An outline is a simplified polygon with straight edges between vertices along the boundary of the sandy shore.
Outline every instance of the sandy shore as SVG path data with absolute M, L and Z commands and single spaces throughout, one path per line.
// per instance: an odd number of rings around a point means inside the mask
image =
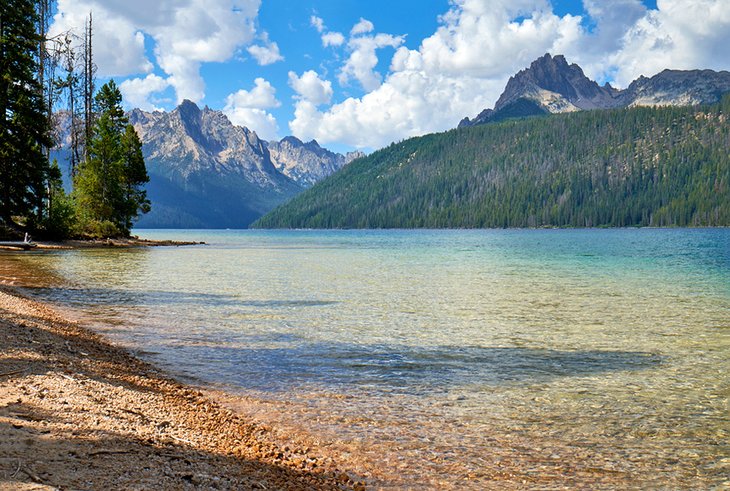
M 332 459 L 318 450 L 276 443 L 270 428 L 246 421 L 196 390 L 181 384 L 83 327 L 62 317 L 50 307 L 24 297 L 9 287 L 0 287 L 0 489 L 365 489 L 357 477 L 338 468 Z

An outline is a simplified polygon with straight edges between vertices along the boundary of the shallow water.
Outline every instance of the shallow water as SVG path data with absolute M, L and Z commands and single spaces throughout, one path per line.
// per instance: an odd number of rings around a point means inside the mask
M 370 476 L 375 486 L 452 488 L 581 486 L 699 488 L 728 484 L 730 468 L 730 230 L 637 230 L 417 231 L 140 231 L 141 237 L 207 241 L 208 246 L 125 250 L 80 250 L 0 255 L 0 278 L 21 270 L 35 279 L 33 294 L 67 307 L 100 330 L 181 377 L 240 395 L 238 409 L 263 421 L 272 422 L 304 438 L 326 440 L 355 469 Z

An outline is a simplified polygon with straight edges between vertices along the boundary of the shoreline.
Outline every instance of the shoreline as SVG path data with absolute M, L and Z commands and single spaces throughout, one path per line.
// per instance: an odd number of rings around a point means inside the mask
M 52 241 L 42 241 L 34 242 L 36 250 L 52 250 L 113 248 L 159 247 L 174 247 L 200 245 L 206 245 L 206 242 L 142 239 L 138 237 L 132 237 L 120 239 L 90 239 L 86 240 L 78 239 L 70 239 L 58 242 Z
M 215 488 L 230 489 L 365 489 L 360 478 L 342 470 L 320 449 L 301 448 L 277 443 L 271 428 L 245 420 L 196 388 L 185 385 L 88 329 L 59 315 L 52 307 L 27 297 L 14 288 L 2 285 L 0 289 L 0 421 L 0 489 L 111 488 L 136 489 L 158 487 L 165 489 Z
M 45 250 L 63 250 L 86 249 L 130 248 L 149 247 L 176 247 L 187 246 L 206 245 L 206 242 L 165 240 L 155 240 L 135 238 L 128 239 L 97 239 L 89 240 L 73 239 L 58 242 L 54 241 L 38 241 L 31 242 L 32 246 L 24 247 L 24 243 L 20 242 L 16 244 L 6 243 L 0 243 L 0 250 L 12 252 L 23 252 Z
M 242 364 L 242 372 L 237 372 L 237 365 L 231 365 L 233 375 L 251 374 L 245 379 L 218 377 L 216 364 L 205 364 L 218 359 L 215 355 L 208 360 L 197 355 L 189 357 L 206 368 L 199 372 L 184 364 L 185 359 L 172 353 L 172 357 L 156 356 L 170 352 L 149 347 L 147 342 L 135 342 L 134 336 L 165 331 L 149 327 L 162 327 L 169 321 L 187 322 L 189 312 L 205 315 L 214 321 L 207 327 L 216 328 L 215 311 L 171 309 L 162 324 L 154 315 L 146 322 L 143 316 L 134 318 L 136 306 L 144 309 L 165 308 L 176 299 L 167 295 L 177 289 L 149 286 L 140 292 L 157 292 L 149 301 L 131 301 L 122 299 L 107 304 L 113 308 L 118 306 L 125 309 L 108 318 L 102 315 L 103 326 L 96 327 L 96 311 L 85 311 L 86 307 L 96 302 L 79 303 L 76 294 L 65 291 L 84 282 L 83 276 L 73 275 L 81 263 L 70 262 L 68 268 L 57 256 L 90 256 L 93 261 L 103 261 L 120 256 L 164 256 L 168 254 L 148 254 L 152 249 L 143 248 L 135 250 L 93 250 L 30 255 L 0 252 L 0 291 L 36 304 L 36 308 L 48 308 L 65 322 L 92 333 L 102 333 L 96 337 L 126 354 L 124 360 L 137 358 L 151 361 L 142 372 L 128 368 L 148 384 L 149 370 L 166 380 L 176 377 L 174 385 L 189 389 L 196 400 L 215 406 L 217 411 L 231 410 L 246 427 L 261 429 L 267 448 L 275 448 L 276 455 L 263 453 L 263 461 L 289 470 L 290 460 L 294 460 L 295 471 L 300 471 L 298 465 L 317 464 L 309 470 L 324 471 L 325 484 L 305 485 L 310 489 L 326 489 L 334 479 L 336 488 L 363 488 L 358 480 L 365 479 L 367 486 L 377 489 L 470 489 L 591 488 L 618 489 L 633 487 L 687 489 L 710 488 L 729 484 L 722 469 L 727 469 L 727 454 L 722 454 L 723 413 L 717 410 L 722 401 L 721 379 L 704 374 L 721 373 L 726 362 L 718 355 L 719 350 L 702 352 L 700 357 L 679 340 L 690 340 L 672 322 L 680 322 L 703 339 L 718 339 L 710 329 L 723 326 L 722 310 L 726 298 L 714 283 L 708 283 L 704 301 L 695 296 L 696 289 L 684 288 L 659 295 L 652 292 L 656 281 L 641 281 L 652 291 L 634 286 L 634 280 L 640 277 L 637 268 L 625 274 L 628 281 L 617 281 L 624 277 L 619 273 L 617 280 L 603 283 L 599 290 L 589 290 L 590 298 L 598 302 L 596 313 L 612 311 L 626 294 L 647 295 L 647 303 L 636 304 L 644 311 L 661 312 L 653 322 L 636 324 L 650 329 L 664 320 L 670 320 L 670 326 L 651 332 L 650 339 L 637 338 L 637 344 L 626 345 L 622 344 L 634 330 L 618 337 L 606 338 L 619 343 L 615 346 L 583 344 L 589 338 L 581 336 L 574 338 L 580 342 L 581 350 L 568 349 L 559 351 L 540 347 L 529 348 L 480 345 L 463 352 L 476 362 L 490 366 L 502 359 L 509 363 L 524 362 L 525 369 L 518 367 L 507 383 L 498 380 L 474 389 L 457 381 L 456 390 L 410 393 L 398 390 L 386 391 L 359 390 L 356 384 L 311 386 L 284 385 L 278 390 L 280 378 L 272 369 L 275 378 L 257 379 L 262 373 L 260 368 L 276 367 L 276 360 L 262 360 L 256 370 L 248 371 L 249 356 L 257 347 L 255 340 L 241 343 L 241 351 L 230 358 Z M 106 366 L 99 366 L 95 373 L 89 368 L 82 369 L 77 366 L 87 362 L 90 354 L 97 364 L 107 359 L 80 347 L 71 339 L 71 349 L 63 346 L 72 336 L 40 338 L 34 335 L 39 315 L 25 317 L 7 308 L 12 302 L 0 295 L 0 489 L 27 489 L 21 485 L 36 486 L 32 477 L 25 476 L 23 482 L 6 482 L 10 478 L 23 474 L 27 462 L 35 462 L 36 454 L 31 446 L 22 459 L 8 457 L 16 448 L 2 445 L 10 433 L 4 429 L 46 418 L 47 422 L 30 427 L 31 435 L 51 435 L 54 440 L 75 439 L 74 446 L 61 446 L 59 451 L 46 451 L 41 461 L 58 459 L 58 455 L 64 456 L 64 465 L 59 464 L 58 469 L 89 466 L 90 457 L 102 456 L 116 465 L 121 461 L 131 475 L 143 471 L 156 476 L 174 474 L 178 481 L 144 481 L 144 485 L 135 486 L 136 481 L 112 482 L 109 488 L 138 489 L 156 486 L 173 489 L 189 487 L 256 488 L 248 481 L 214 481 L 209 476 L 232 475 L 226 465 L 241 466 L 241 456 L 230 450 L 240 445 L 224 437 L 223 450 L 214 450 L 225 458 L 233 452 L 232 461 L 212 463 L 214 471 L 204 470 L 196 474 L 182 473 L 176 465 L 177 460 L 194 461 L 195 466 L 210 461 L 196 453 L 194 458 L 178 452 L 172 463 L 161 460 L 159 453 L 173 453 L 158 448 L 168 444 L 177 449 L 182 446 L 209 456 L 208 448 L 220 439 L 216 428 L 200 429 L 200 425 L 185 426 L 167 416 L 171 406 L 158 404 L 148 411 L 147 391 L 133 395 L 132 402 L 115 403 L 118 393 L 117 376 Z M 19 410 L 13 405 L 17 399 L 3 400 L 9 385 L 5 384 L 3 374 L 15 379 L 27 373 L 6 373 L 24 369 L 29 362 L 49 358 L 48 353 L 54 358 L 63 357 L 71 359 L 60 366 L 35 369 L 33 378 L 22 380 L 22 393 L 17 392 L 17 398 L 40 391 L 41 395 L 31 402 L 39 407 L 37 413 Z M 57 415 L 65 417 L 70 405 L 49 405 L 50 393 L 64 401 L 69 393 L 82 395 L 81 409 L 68 416 L 66 426 L 52 426 Z M 529 301 L 530 309 L 538 308 L 550 315 L 562 305 L 554 301 L 553 292 L 564 292 L 551 286 L 558 284 L 550 281 L 550 295 L 518 297 Z M 102 280 L 90 282 L 87 300 L 93 300 L 93 295 L 105 294 L 105 288 L 125 287 L 126 282 L 115 283 L 103 277 L 91 276 Z M 125 435 L 117 440 L 140 439 L 140 430 L 143 446 L 130 451 L 123 445 L 104 444 L 108 433 Z M 11 331 L 3 320 L 15 325 L 14 337 L 26 338 L 27 353 L 5 353 L 6 346 L 14 350 L 14 344 L 9 342 Z M 158 251 L 187 257 L 188 253 L 205 257 L 218 252 L 216 246 L 209 248 L 177 251 L 167 249 Z M 110 386 L 96 384 L 106 392 L 98 399 L 94 388 L 82 392 L 93 381 L 105 380 L 97 373 L 104 373 L 103 377 L 116 377 Z M 246 296 L 236 296 L 236 300 L 256 313 L 273 313 Z M 565 304 L 567 311 L 577 312 L 586 296 L 580 295 Z M 286 475 L 283 482 L 295 484 L 274 484 L 273 489 L 300 488 L 301 483 Z M 174 347 L 177 341 L 186 342 L 187 329 L 177 329 L 171 332 Z M 208 309 L 206 293 L 220 293 L 216 289 L 194 289 L 203 293 L 199 306 Z M 96 428 L 97 420 L 112 427 L 95 437 L 90 430 Z M 693 419 L 691 408 L 702 408 L 705 420 L 699 421 Z M 675 380 L 692 380 L 681 392 L 676 391 Z M 698 371 L 687 365 L 692 360 L 712 368 Z M 69 489 L 95 489 L 111 481 L 104 481 L 98 487 L 81 483 Z M 635 307 L 628 309 L 616 308 L 618 316 L 634 315 Z M 95 410 L 93 421 L 87 414 L 90 405 L 112 405 Z M 713 250 L 721 251 L 722 242 L 713 242 L 705 254 L 709 257 Z M 688 301 L 670 302 L 665 313 L 658 302 L 665 302 L 669 297 Z M 606 328 L 601 324 L 587 324 L 591 331 L 604 333 Z M 172 405 L 192 404 L 186 392 L 182 400 L 173 400 Z M 28 471 L 42 481 L 46 479 L 32 464 Z M 147 425 L 142 430 L 118 428 L 122 425 Z M 235 320 L 243 327 L 250 322 L 246 314 Z M 516 278 L 515 285 L 531 283 L 528 276 Z M 204 437 L 206 448 L 197 440 L 200 432 L 215 435 Z M 275 249 L 278 257 L 291 254 L 290 249 Z M 131 270 L 128 277 L 133 282 L 142 268 Z M 13 436 L 16 447 L 25 441 L 22 434 Z M 92 437 L 102 442 L 96 447 L 79 445 L 86 445 Z M 225 309 L 221 311 L 248 314 L 249 310 Z M 223 337 L 206 339 L 211 348 Z M 619 326 L 618 317 L 607 322 L 608 327 Z M 586 292 L 581 281 L 578 289 L 566 291 Z M 660 276 L 658 285 L 666 285 L 667 278 Z M 56 345 L 61 355 L 50 350 L 49 345 Z M 65 456 L 72 453 L 82 456 L 74 460 Z M 82 387 L 68 383 L 80 378 Z M 13 289 L 5 291 L 1 284 L 14 285 Z M 392 352 L 397 356 L 398 343 L 394 343 Z M 390 351 L 382 348 L 380 352 L 389 357 Z M 287 278 L 290 268 L 281 268 Z M 280 298 L 265 293 L 262 298 Z M 548 372 L 548 378 L 533 377 Z M 343 478 L 340 469 L 347 469 L 347 474 Z M 260 268 L 263 264 L 254 260 L 255 267 Z M 263 278 L 280 277 L 266 273 Z M 187 484 L 194 476 L 197 484 Z M 117 327 L 129 333 L 116 333 Z M 80 351 L 81 355 L 75 355 L 69 349 Z M 107 468 L 102 467 L 99 473 L 108 473 Z M 304 249 L 301 255 L 310 254 L 309 249 Z M 155 459 L 151 470 L 147 462 Z M 126 367 L 126 361 L 114 363 Z M 150 454 L 149 445 L 157 445 Z M 127 454 L 140 454 L 144 457 L 133 457 Z M 121 447 L 122 453 L 110 452 Z M 284 297 L 298 299 L 297 294 Z M 242 443 L 244 447 L 252 445 L 247 441 Z M 270 482 L 262 484 L 271 490 Z M 301 369 L 296 374 L 308 375 Z M 335 262 L 332 271 L 339 271 Z M 254 440 L 253 445 L 259 445 L 260 440 Z M 56 376 L 47 379 L 40 375 Z M 188 281 L 191 276 L 180 276 Z M 53 319 L 42 321 L 53 324 Z M 158 439 L 149 440 L 148 434 Z M 340 487 L 340 478 L 346 483 Z M 570 274 L 568 280 L 578 276 Z M 196 328 L 192 323 L 187 328 Z M 564 281 L 560 285 L 572 284 Z

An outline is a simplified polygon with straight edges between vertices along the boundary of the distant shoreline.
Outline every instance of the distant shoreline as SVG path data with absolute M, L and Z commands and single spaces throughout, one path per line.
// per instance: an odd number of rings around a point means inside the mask
M 141 239 L 136 237 L 121 239 L 90 239 L 86 240 L 78 239 L 72 239 L 61 241 L 33 241 L 34 249 L 41 250 L 55 250 L 78 249 L 103 248 L 125 248 L 148 247 L 182 246 L 205 245 L 206 242 L 165 240 L 159 240 Z M 0 250 L 17 250 L 19 247 L 0 245 Z

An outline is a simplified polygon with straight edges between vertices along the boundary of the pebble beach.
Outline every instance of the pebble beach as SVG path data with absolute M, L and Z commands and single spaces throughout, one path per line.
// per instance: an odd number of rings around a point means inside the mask
M 365 489 L 357 477 L 337 467 L 332 459 L 311 449 L 279 445 L 269 437 L 270 428 L 244 420 L 192 388 L 181 384 L 79 325 L 64 318 L 48 306 L 24 297 L 11 287 L 3 286 L 0 290 L 0 483 L 2 489 Z

